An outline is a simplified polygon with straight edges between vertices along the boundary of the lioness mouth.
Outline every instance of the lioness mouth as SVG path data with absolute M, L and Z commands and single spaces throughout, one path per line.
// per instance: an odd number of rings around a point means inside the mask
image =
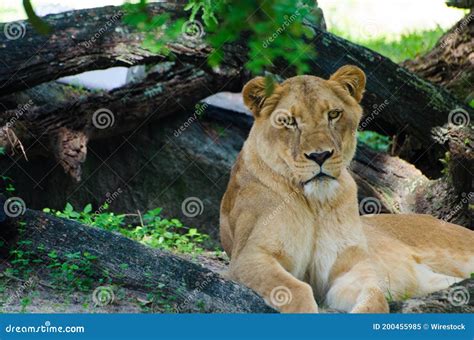
M 305 185 L 309 183 L 314 180 L 323 179 L 331 179 L 336 180 L 336 178 L 335 177 L 330 175 L 323 172 L 319 172 L 319 173 L 312 177 L 308 180 L 304 182 L 303 181 L 303 185 Z

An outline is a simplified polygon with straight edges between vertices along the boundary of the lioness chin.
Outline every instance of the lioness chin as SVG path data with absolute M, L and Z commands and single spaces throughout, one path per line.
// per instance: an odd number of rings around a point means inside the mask
M 271 95 L 266 95 L 264 78 L 258 77 L 247 83 L 243 90 L 243 100 L 255 116 L 254 124 L 232 171 L 231 178 L 221 204 L 220 228 L 222 245 L 231 258 L 229 275 L 257 292 L 271 305 L 283 312 L 297 312 L 312 313 L 318 311 L 317 301 L 337 310 L 359 313 L 366 312 L 389 312 L 386 296 L 396 299 L 407 296 L 421 295 L 444 288 L 469 276 L 474 270 L 474 232 L 459 226 L 444 222 L 425 215 L 393 215 L 359 216 L 356 184 L 347 169 L 356 149 L 356 131 L 362 112 L 360 104 L 365 86 L 365 73 L 355 66 L 343 66 L 327 80 L 312 76 L 296 76 L 276 85 Z

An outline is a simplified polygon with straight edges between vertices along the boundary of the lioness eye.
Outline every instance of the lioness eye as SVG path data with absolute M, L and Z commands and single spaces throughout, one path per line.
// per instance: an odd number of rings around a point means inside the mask
M 342 112 L 342 110 L 333 110 L 328 112 L 328 119 L 331 120 L 337 119 L 341 114 Z

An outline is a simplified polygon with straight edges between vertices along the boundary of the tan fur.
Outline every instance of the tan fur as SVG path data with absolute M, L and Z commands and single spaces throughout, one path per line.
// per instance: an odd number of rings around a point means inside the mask
M 347 168 L 355 152 L 356 142 L 355 134 L 362 112 L 359 104 L 365 87 L 365 74 L 356 66 L 344 66 L 327 80 L 312 76 L 297 76 L 277 85 L 270 96 L 266 96 L 264 77 L 256 77 L 243 88 L 243 100 L 255 116 L 254 124 L 232 171 L 231 178 L 221 204 L 221 240 L 224 248 L 231 258 L 229 273 L 230 277 L 252 288 L 269 303 L 283 312 L 318 312 L 317 301 L 340 310 L 354 312 L 388 312 L 387 295 L 396 299 L 409 295 L 421 295 L 446 287 L 474 272 L 474 233 L 462 227 L 443 222 L 425 215 L 396 215 L 358 216 L 357 186 Z M 320 166 L 310 155 L 325 150 L 331 156 Z M 313 178 L 320 170 L 329 176 Z

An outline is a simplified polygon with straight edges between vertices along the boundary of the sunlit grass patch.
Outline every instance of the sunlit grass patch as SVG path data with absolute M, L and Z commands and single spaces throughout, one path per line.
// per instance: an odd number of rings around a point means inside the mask
M 444 32 L 442 28 L 438 27 L 436 29 L 412 32 L 403 34 L 399 38 L 380 37 L 372 38 L 354 37 L 336 28 L 332 29 L 331 32 L 337 35 L 345 38 L 355 43 L 371 49 L 389 58 L 393 61 L 397 63 L 401 62 L 407 59 L 412 59 L 431 50 Z

